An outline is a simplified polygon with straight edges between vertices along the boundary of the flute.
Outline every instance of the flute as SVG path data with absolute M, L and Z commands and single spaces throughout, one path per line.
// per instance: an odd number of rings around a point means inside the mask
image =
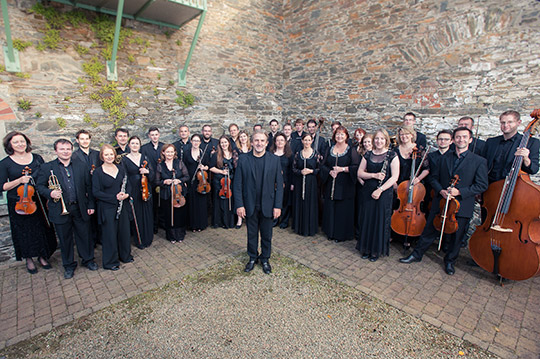
M 123 200 L 120 200 L 116 215 L 116 220 L 118 220 L 120 216 L 123 206 Z M 127 181 L 127 175 L 125 175 L 123 179 L 121 188 L 120 192 L 125 193 Z
M 331 191 L 331 200 L 334 200 L 335 182 L 336 182 L 337 174 L 336 172 L 336 177 L 333 177 L 333 179 Z M 336 153 L 336 158 L 334 168 L 337 167 L 338 161 L 338 156 Z
M 302 191 L 302 200 L 306 199 L 305 198 L 305 190 L 306 176 L 307 175 L 303 174 Z M 304 157 L 304 171 L 306 168 L 306 160 Z

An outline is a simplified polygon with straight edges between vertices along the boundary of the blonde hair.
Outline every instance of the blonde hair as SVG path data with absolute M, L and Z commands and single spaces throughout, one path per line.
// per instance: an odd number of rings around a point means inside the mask
M 412 126 L 400 126 L 398 130 L 398 134 L 396 139 L 399 145 L 401 145 L 403 144 L 400 138 L 399 134 L 400 132 L 404 132 L 412 135 L 411 142 L 415 143 L 417 136 L 416 132 Z
M 377 133 L 381 133 L 385 139 L 385 147 L 387 150 L 390 146 L 390 137 L 387 131 L 383 128 L 379 128 L 374 132 L 373 137 L 373 148 L 374 146 L 374 138 L 376 137 Z

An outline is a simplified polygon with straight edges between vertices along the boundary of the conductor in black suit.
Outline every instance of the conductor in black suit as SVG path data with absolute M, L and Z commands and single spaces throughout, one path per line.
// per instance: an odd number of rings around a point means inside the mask
M 97 270 L 98 266 L 94 261 L 94 249 L 93 242 L 90 237 L 90 217 L 94 212 L 95 207 L 91 189 L 91 180 L 87 165 L 80 161 L 72 161 L 73 144 L 68 140 L 60 139 L 54 142 L 54 148 L 58 158 L 41 166 L 37 184 L 39 193 L 49 199 L 49 219 L 55 225 L 55 229 L 59 239 L 63 266 L 65 270 L 64 278 L 68 279 L 73 277 L 77 263 L 74 259 L 74 232 L 76 233 L 75 240 L 79 256 L 82 261 L 82 265 L 91 270 Z M 56 177 L 61 189 L 52 189 L 48 187 L 49 178 L 53 173 Z M 63 203 L 69 214 L 63 214 Z
M 521 123 L 520 114 L 514 110 L 510 110 L 502 113 L 499 118 L 502 135 L 487 139 L 482 155 L 487 161 L 489 176 L 489 184 L 505 178 L 508 174 L 512 166 L 515 156 L 523 156 L 523 161 L 521 169 L 528 174 L 536 174 L 539 169 L 539 159 L 540 141 L 535 138 L 530 138 L 525 148 L 519 148 L 523 135 L 518 133 L 518 127 Z
M 400 262 L 405 263 L 419 262 L 431 244 L 441 233 L 433 227 L 433 221 L 439 210 L 438 204 L 442 198 L 446 199 L 449 195 L 456 198 L 460 204 L 459 210 L 456 214 L 459 229 L 450 238 L 448 251 L 444 257 L 445 271 L 448 275 L 453 275 L 455 271 L 454 265 L 459 255 L 462 238 L 466 233 L 470 219 L 473 215 L 475 196 L 484 192 L 488 187 L 487 165 L 485 159 L 468 149 L 473 137 L 472 131 L 465 127 L 458 127 L 453 132 L 453 139 L 455 146 L 455 151 L 441 156 L 438 164 L 429 171 L 433 174 L 431 185 L 437 194 L 428 217 L 426 226 L 413 252 L 408 256 L 400 259 Z M 452 189 L 448 186 L 455 175 L 459 175 L 459 181 Z
M 283 192 L 283 179 L 280 161 L 278 157 L 271 153 L 266 151 L 267 137 L 263 131 L 256 131 L 252 136 L 252 151 L 240 157 L 238 163 L 233 184 L 233 196 L 238 217 L 246 218 L 247 230 L 247 252 L 250 258 L 245 267 L 245 272 L 250 272 L 254 267 L 257 261 L 261 260 L 263 272 L 267 274 L 271 274 L 271 267 L 269 263 L 271 252 L 271 246 L 273 219 L 278 219 L 281 213 Z M 258 254 L 258 239 L 260 231 L 262 254 Z

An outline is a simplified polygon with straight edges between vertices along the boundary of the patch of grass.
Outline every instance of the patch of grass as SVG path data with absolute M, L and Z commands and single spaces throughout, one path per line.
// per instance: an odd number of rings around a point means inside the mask
M 173 86 L 174 84 L 174 80 L 169 80 L 168 83 L 169 86 Z
M 53 28 L 48 28 L 43 39 L 43 43 L 49 48 L 53 50 L 57 49 L 62 39 L 61 39 L 59 30 L 57 30 Z
M 157 74 L 157 79 L 160 80 L 161 80 L 161 76 L 162 78 L 161 74 Z
M 123 84 L 123 86 L 131 88 L 135 83 L 135 80 L 132 78 L 128 78 L 130 79 L 125 80 Z
M 92 95 L 91 98 L 99 102 L 103 110 L 109 112 L 109 119 L 113 125 L 113 128 L 118 128 L 121 122 L 127 115 L 124 111 L 125 107 L 127 107 L 127 102 L 122 93 L 117 87 L 117 83 L 111 82 Z
M 19 72 L 17 74 L 16 72 L 16 77 L 24 79 L 27 79 L 31 77 L 31 75 L 29 73 Z
M 158 96 L 160 93 L 159 89 L 155 88 L 154 88 L 153 92 L 155 96 Z
M 65 18 L 71 23 L 73 27 L 78 28 L 82 24 L 86 24 L 90 23 L 85 13 L 79 10 L 74 10 L 65 13 Z
M 36 44 L 36 49 L 39 51 L 43 51 L 48 47 L 42 42 L 38 42 L 37 46 Z
M 83 117 L 83 122 L 88 124 L 95 128 L 99 126 L 99 123 L 96 121 L 91 119 L 91 117 L 87 114 L 86 113 Z
M 84 55 L 88 54 L 89 50 L 87 47 L 77 44 L 75 47 L 75 49 L 79 55 L 83 56 Z
M 97 38 L 105 43 L 112 44 L 114 40 L 115 26 L 115 22 L 107 15 L 99 14 L 94 20 L 91 26 Z M 121 28 L 119 38 L 119 48 L 123 47 L 124 40 L 132 35 L 132 31 L 129 29 Z
M 4 72 L 5 70 L 5 66 L 1 64 L 0 65 L 0 72 Z
M 83 77 L 79 77 L 78 76 L 77 81 L 79 84 L 83 84 L 87 82 L 86 81 Z
M 180 40 L 176 40 L 176 45 L 178 46 L 182 46 L 182 42 Z
M 40 118 L 42 117 L 42 113 L 40 112 L 36 112 L 34 115 L 35 117 Z
M 128 54 L 128 58 L 127 58 L 129 63 L 133 63 L 135 62 L 135 58 L 132 54 Z
M 82 68 L 83 66 L 83 70 L 89 77 L 93 85 L 97 85 L 101 84 L 102 80 L 100 73 L 104 71 L 105 70 L 105 66 L 101 63 L 97 57 L 94 57 L 88 62 L 83 63 Z
M 185 91 L 176 90 L 177 97 L 174 101 L 179 105 L 184 108 L 186 108 L 193 105 L 195 100 L 195 98 L 192 94 L 188 93 L 183 92 Z
M 49 6 L 44 6 L 41 2 L 37 2 L 30 10 L 31 13 L 36 13 L 42 15 L 46 20 L 48 25 L 53 29 L 59 29 L 63 28 L 67 20 L 66 15 L 60 12 L 53 7 Z
M 64 118 L 60 117 L 58 117 L 57 116 L 56 121 L 59 127 L 63 129 L 64 128 L 67 126 L 67 122 Z
M 13 47 L 19 51 L 22 52 L 27 48 L 33 45 L 31 41 L 24 41 L 20 39 L 13 39 Z
M 27 100 L 23 98 L 21 98 L 17 103 L 18 107 L 23 110 L 26 111 L 31 109 L 32 105 L 31 101 Z

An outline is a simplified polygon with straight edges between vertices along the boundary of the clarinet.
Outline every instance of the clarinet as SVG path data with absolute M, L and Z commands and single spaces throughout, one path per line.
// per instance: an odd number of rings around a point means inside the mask
M 380 172 L 383 173 L 384 176 L 383 179 L 379 180 L 379 182 L 377 188 L 377 189 L 381 188 L 382 184 L 384 180 L 384 177 L 386 177 L 387 167 L 388 166 L 390 150 L 388 150 L 387 153 L 385 160 L 383 164 L 383 166 Z
M 117 221 L 120 217 L 120 216 L 123 206 L 123 200 L 121 200 L 120 202 L 119 200 L 119 205 L 117 209 L 116 218 Z M 124 175 L 120 192 L 121 192 L 125 193 L 127 181 L 127 175 Z

